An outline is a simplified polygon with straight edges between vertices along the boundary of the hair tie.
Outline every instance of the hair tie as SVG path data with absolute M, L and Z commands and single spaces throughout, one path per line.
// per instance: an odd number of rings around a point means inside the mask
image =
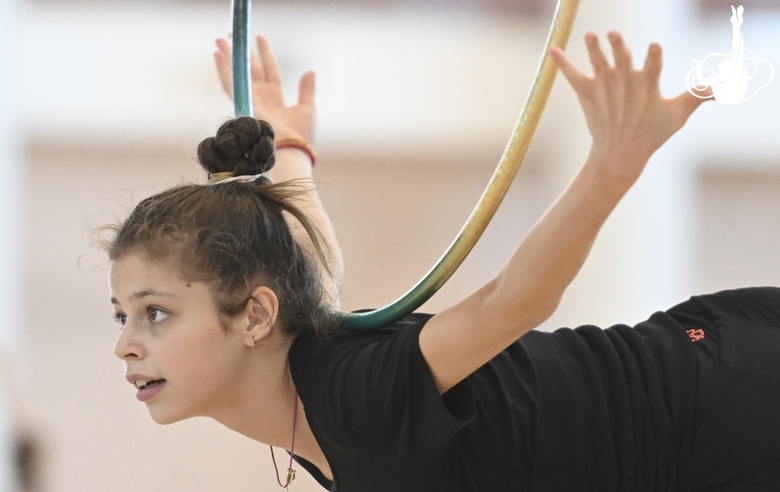
M 209 173 L 208 178 L 208 185 L 220 184 L 230 182 L 246 182 L 253 183 L 264 175 L 262 173 L 251 175 L 246 175 L 234 176 L 234 172 L 221 172 L 217 173 Z

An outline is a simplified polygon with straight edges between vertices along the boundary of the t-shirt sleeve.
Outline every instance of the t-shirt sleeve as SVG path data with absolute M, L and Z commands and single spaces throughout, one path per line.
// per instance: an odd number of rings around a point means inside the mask
M 438 451 L 462 428 L 474 419 L 476 412 L 475 398 L 469 381 L 465 380 L 440 396 L 419 346 L 419 332 L 431 316 L 427 315 L 409 326 L 365 335 L 355 335 L 326 342 L 314 341 L 294 354 L 297 360 L 291 360 L 291 368 L 296 367 L 293 376 L 306 409 L 307 417 L 311 415 L 322 436 L 334 445 L 356 449 L 367 447 L 417 457 L 430 456 Z

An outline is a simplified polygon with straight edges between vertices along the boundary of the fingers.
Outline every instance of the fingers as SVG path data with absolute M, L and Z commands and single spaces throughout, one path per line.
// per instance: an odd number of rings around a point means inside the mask
M 659 82 L 662 65 L 662 50 L 660 45 L 656 43 L 652 43 L 648 49 L 648 52 L 643 69 L 643 70 L 651 85 L 653 87 L 657 90 L 659 86 Z
M 278 64 L 276 59 L 270 48 L 266 39 L 261 36 L 257 36 L 257 41 L 265 77 L 265 81 L 267 82 L 279 84 L 281 83 Z
M 619 71 L 627 73 L 633 69 L 631 54 L 625 45 L 621 36 L 617 31 L 610 31 L 608 34 L 608 39 L 612 45 L 614 60 L 615 58 L 615 68 Z
M 590 61 L 593 67 L 595 76 L 599 76 L 608 70 L 610 66 L 603 52 L 600 47 L 597 35 L 592 32 L 590 32 L 585 35 L 585 39 L 589 55 Z
M 645 71 L 652 76 L 656 76 L 660 75 L 662 64 L 662 49 L 660 45 L 652 42 L 648 49 L 648 52 L 643 69 Z
M 229 43 L 223 39 L 217 39 L 216 42 L 218 49 L 214 54 L 217 69 L 223 89 L 232 99 L 232 76 L 231 49 Z
M 265 81 L 273 83 L 280 83 L 278 64 L 265 39 L 258 35 L 257 41 L 260 54 L 259 58 L 255 52 L 250 52 L 250 62 L 252 81 L 259 82 Z M 217 39 L 217 45 L 219 50 L 215 55 L 220 75 L 223 80 L 223 88 L 225 84 L 224 76 L 228 74 L 232 77 L 232 51 L 230 42 L 224 39 Z
M 615 62 L 614 68 L 618 71 L 628 75 L 633 69 L 633 62 L 631 54 L 624 42 L 623 38 L 618 31 L 611 31 L 606 34 L 611 45 Z M 594 32 L 590 32 L 585 35 L 586 46 L 588 50 L 590 61 L 593 67 L 595 76 L 607 73 L 612 67 L 600 46 L 598 37 Z
M 315 104 L 315 74 L 313 71 L 309 71 L 302 76 L 299 86 L 299 104 L 314 106 Z
M 264 81 L 265 77 L 264 68 L 262 62 L 254 52 L 251 52 L 250 56 L 251 66 L 251 72 L 252 80 L 256 82 Z
M 550 50 L 550 56 L 576 90 L 577 90 L 591 79 L 577 68 L 559 48 L 553 46 Z M 631 55 L 624 42 L 621 35 L 616 31 L 610 31 L 607 35 L 612 46 L 616 70 L 626 77 L 633 71 L 633 64 Z M 613 70 L 598 42 L 598 36 L 594 33 L 590 32 L 585 35 L 585 39 L 591 63 L 596 77 L 607 75 Z
M 560 48 L 556 47 L 552 47 L 549 51 L 550 56 L 553 61 L 559 68 L 572 86 L 578 92 L 583 83 L 587 80 L 587 76 L 577 68 Z

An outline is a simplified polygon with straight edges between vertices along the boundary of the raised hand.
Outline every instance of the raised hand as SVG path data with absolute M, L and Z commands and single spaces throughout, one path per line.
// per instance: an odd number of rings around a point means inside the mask
M 303 75 L 300 81 L 298 103 L 289 107 L 284 104 L 278 63 L 266 40 L 258 35 L 257 40 L 260 56 L 251 53 L 252 99 L 254 117 L 269 122 L 275 130 L 276 138 L 293 137 L 312 142 L 315 117 L 315 73 L 310 71 Z M 277 160 L 272 169 L 264 174 L 274 183 L 303 178 L 302 185 L 308 187 L 308 191 L 296 204 L 314 223 L 328 247 L 329 268 L 319 265 L 324 287 L 335 307 L 339 307 L 339 286 L 344 274 L 343 258 L 332 226 L 312 180 L 312 163 L 307 154 L 293 148 L 277 149 Z M 218 50 L 214 55 L 223 89 L 232 99 L 232 72 L 231 45 L 226 39 L 217 39 Z M 294 218 L 289 217 L 290 227 L 295 238 L 313 257 L 317 258 L 308 235 Z
M 311 142 L 313 137 L 315 114 L 315 75 L 313 71 L 306 72 L 300 80 L 298 105 L 285 106 L 282 90 L 278 63 L 265 38 L 258 36 L 257 41 L 260 58 L 252 51 L 251 56 L 252 98 L 254 118 L 269 121 L 278 136 L 293 136 Z M 223 89 L 232 99 L 232 73 L 231 44 L 225 39 L 217 39 L 218 50 L 214 54 L 218 71 Z
M 631 55 L 618 31 L 609 31 L 608 37 L 611 44 L 615 63 L 614 68 L 600 48 L 597 34 L 590 32 L 584 35 L 594 73 L 592 78 L 577 68 L 560 48 L 550 48 L 550 56 L 563 73 L 576 92 L 584 112 L 593 141 L 592 152 L 611 167 L 607 170 L 613 175 L 632 183 L 637 179 L 649 157 L 667 140 L 682 127 L 692 113 L 705 100 L 697 98 L 686 91 L 673 99 L 665 99 L 660 95 L 659 81 L 662 64 L 662 49 L 656 42 L 651 44 L 643 67 L 640 71 L 633 68 Z M 706 96 L 712 89 L 708 89 L 700 94 Z

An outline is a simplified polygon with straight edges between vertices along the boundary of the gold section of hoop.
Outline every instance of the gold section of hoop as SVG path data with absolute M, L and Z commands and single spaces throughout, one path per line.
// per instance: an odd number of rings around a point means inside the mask
M 524 107 L 502 157 L 478 203 L 464 226 L 450 248 L 440 259 L 441 263 L 452 264 L 449 276 L 462 261 L 477 241 L 493 216 L 509 188 L 525 156 L 542 115 L 558 70 L 548 53 L 549 49 L 554 46 L 565 49 L 573 24 L 579 0 L 559 0 L 542 58 Z
M 412 289 L 387 307 L 368 312 L 339 314 L 351 328 L 370 329 L 388 325 L 413 312 L 437 291 L 455 271 L 471 250 L 487 226 L 504 197 L 525 156 L 541 117 L 557 73 L 557 67 L 549 56 L 549 49 L 554 46 L 565 50 L 580 0 L 558 0 L 555 12 L 543 54 L 533 83 L 520 116 L 502 157 L 478 203 L 456 238 L 436 264 Z

